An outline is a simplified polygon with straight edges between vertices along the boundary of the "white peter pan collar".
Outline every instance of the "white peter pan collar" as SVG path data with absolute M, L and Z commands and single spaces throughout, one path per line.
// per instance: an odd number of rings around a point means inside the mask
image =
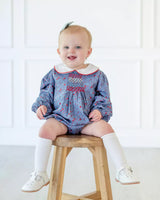
M 76 71 L 80 74 L 82 74 L 86 75 L 91 74 L 99 70 L 99 68 L 91 64 L 87 64 L 89 65 L 85 68 L 84 68 L 77 70 L 73 69 L 73 70 L 65 65 L 63 64 L 58 64 L 60 65 L 55 65 L 55 67 L 54 67 L 57 72 L 60 73 L 67 73 L 71 72 Z

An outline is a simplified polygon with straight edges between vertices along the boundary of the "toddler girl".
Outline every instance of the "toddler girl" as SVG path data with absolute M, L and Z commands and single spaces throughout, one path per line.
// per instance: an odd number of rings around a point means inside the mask
M 38 143 L 36 147 L 35 156 L 35 169 L 27 183 L 22 187 L 22 191 L 27 192 L 34 192 L 39 190 L 50 182 L 46 172 L 48 160 L 52 144 L 52 140 L 55 140 L 57 136 L 69 133 L 72 134 L 82 134 L 91 135 L 99 137 L 102 137 L 108 153 L 109 152 L 117 170 L 116 180 L 122 184 L 134 184 L 139 182 L 135 177 L 132 170 L 128 165 L 124 154 L 120 144 L 112 127 L 108 122 L 112 114 L 112 105 L 110 99 L 108 81 L 106 75 L 97 67 L 92 64 L 86 64 L 85 61 L 88 58 L 92 51 L 91 44 L 92 38 L 90 32 L 84 27 L 68 23 L 59 35 L 59 43 L 57 51 L 63 63 L 64 64 L 55 65 L 42 79 L 39 96 L 34 104 L 33 103 L 32 109 L 40 120 L 46 119 L 46 121 L 39 131 Z

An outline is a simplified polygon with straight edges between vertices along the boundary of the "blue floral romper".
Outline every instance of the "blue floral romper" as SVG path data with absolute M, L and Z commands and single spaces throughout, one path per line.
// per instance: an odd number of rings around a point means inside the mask
M 87 124 L 92 123 L 88 117 L 90 112 L 96 109 L 100 111 L 102 115 L 102 119 L 108 122 L 112 114 L 112 105 L 110 101 L 109 89 L 108 82 L 106 75 L 100 70 L 96 66 L 89 64 L 86 68 L 78 70 L 73 70 L 62 64 L 56 66 L 47 73 L 44 77 L 41 82 L 40 93 L 34 104 L 32 106 L 32 111 L 36 112 L 39 106 L 44 105 L 47 107 L 47 112 L 44 119 L 54 118 L 59 121 L 66 125 L 70 134 L 79 134 L 83 127 Z

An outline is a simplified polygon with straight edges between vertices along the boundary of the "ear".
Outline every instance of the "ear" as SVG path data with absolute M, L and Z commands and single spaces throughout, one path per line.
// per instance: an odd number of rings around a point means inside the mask
M 57 52 L 60 56 L 60 51 L 58 47 Z
M 92 48 L 89 48 L 88 51 L 87 59 L 89 57 L 92 52 Z

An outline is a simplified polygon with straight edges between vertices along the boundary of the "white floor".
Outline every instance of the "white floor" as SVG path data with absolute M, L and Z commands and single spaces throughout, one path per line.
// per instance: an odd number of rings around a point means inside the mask
M 29 174 L 33 169 L 34 157 L 34 147 L 26 147 L 4 146 L 0 146 L 0 200 L 47 200 L 48 186 L 44 188 L 40 191 L 35 193 L 25 193 L 21 192 L 21 188 L 24 183 L 27 179 Z M 132 148 L 124 148 L 126 155 L 134 165 L 134 167 L 142 183 L 138 185 L 127 186 L 123 186 L 118 183 L 114 181 L 114 171 L 112 168 L 111 163 L 110 165 L 111 185 L 112 183 L 113 200 L 160 200 L 160 149 L 146 149 L 140 148 L 136 149 Z M 67 187 L 72 187 L 72 181 Z

